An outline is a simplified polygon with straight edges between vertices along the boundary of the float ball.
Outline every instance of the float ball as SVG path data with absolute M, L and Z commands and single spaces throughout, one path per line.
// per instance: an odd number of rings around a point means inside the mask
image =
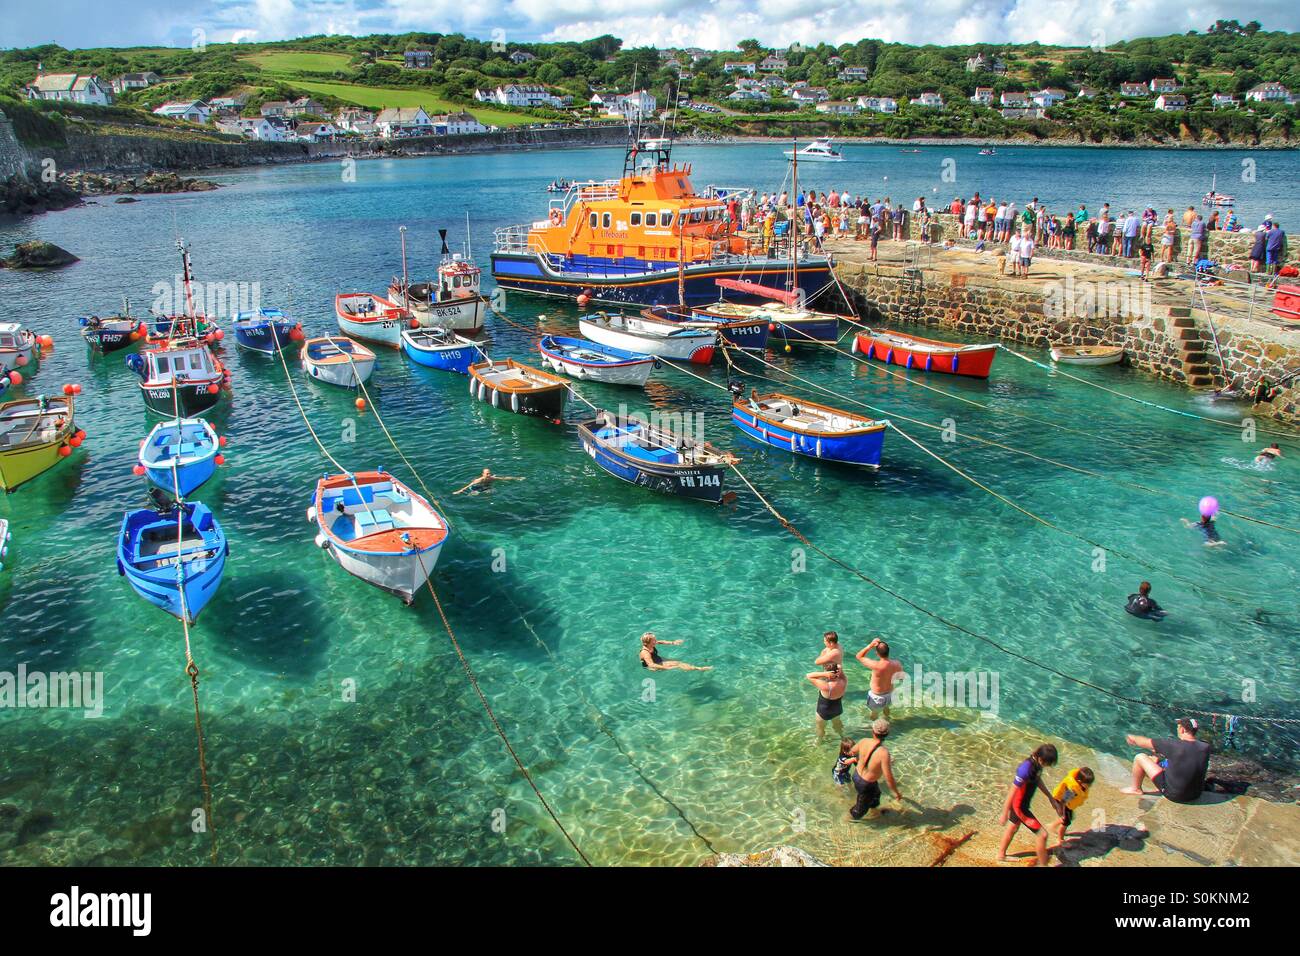
M 358 411 L 364 411 L 366 406 L 366 402 L 364 398 L 358 397 L 355 401 L 355 406 Z
M 1215 497 L 1211 496 L 1204 496 L 1199 503 L 1199 511 L 1202 516 L 1208 518 L 1212 518 L 1219 512 L 1219 503 Z
M 220 466 L 224 465 L 226 460 L 224 455 L 218 454 L 215 458 L 215 463 Z
M 136 464 L 132 469 L 133 474 L 137 476 L 143 476 L 146 474 L 146 470 L 144 466 L 140 464 Z
M 207 390 L 209 394 L 217 394 L 220 390 L 220 386 L 214 383 L 209 385 Z
M 23 378 L 20 372 L 11 370 L 8 374 L 10 384 L 17 387 L 23 383 Z
M 60 447 L 58 452 L 59 456 L 65 458 L 71 455 L 73 449 L 67 444 L 60 446 Z

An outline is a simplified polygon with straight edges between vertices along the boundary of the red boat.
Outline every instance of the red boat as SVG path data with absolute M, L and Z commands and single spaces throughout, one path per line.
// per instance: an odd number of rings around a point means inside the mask
M 876 331 L 871 333 L 860 333 L 854 338 L 853 351 L 872 359 L 909 368 L 988 379 L 997 348 L 996 344 L 962 345 L 895 332 Z

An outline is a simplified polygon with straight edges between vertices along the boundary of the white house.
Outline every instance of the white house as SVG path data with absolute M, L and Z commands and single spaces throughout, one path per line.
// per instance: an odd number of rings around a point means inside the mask
M 994 92 L 992 88 L 986 87 L 977 87 L 974 94 L 970 98 L 971 102 L 979 105 L 992 106 Z
M 941 94 L 934 92 L 924 92 L 918 97 L 910 100 L 911 105 L 919 106 L 929 108 L 943 109 L 944 103 Z
M 211 113 L 209 107 L 202 101 L 178 101 L 165 103 L 153 110 L 154 114 L 169 118 L 203 124 L 208 123 Z
M 756 71 L 756 64 L 752 62 L 726 61 L 723 68 L 725 73 L 742 72 L 753 76 Z
M 968 59 L 966 63 L 966 71 L 971 73 L 988 72 L 999 74 L 1005 74 L 1007 70 L 1005 62 L 999 57 L 985 57 L 982 53 Z
M 321 105 L 308 97 L 301 97 L 286 104 L 283 115 L 290 117 L 295 117 L 309 114 L 319 116 L 327 115 L 327 110 Z
M 1152 93 L 1175 93 L 1181 88 L 1176 79 L 1170 78 L 1153 78 L 1149 84 L 1149 88 Z
M 784 57 L 773 54 L 765 57 L 759 64 L 758 69 L 765 71 L 783 71 L 789 67 L 789 61 Z
M 735 89 L 764 89 L 764 83 L 757 79 L 746 77 L 740 77 L 735 82 Z
M 791 98 L 801 104 L 806 104 L 810 103 L 815 104 L 825 102 L 830 100 L 830 95 L 828 90 L 823 87 L 813 87 L 812 86 L 795 88 L 791 94 Z
M 833 115 L 854 115 L 860 112 L 861 108 L 856 102 L 848 101 L 825 101 L 817 104 L 815 108 L 817 112 Z
M 622 96 L 616 97 L 614 102 L 608 106 L 610 111 L 629 119 L 643 118 L 654 115 L 657 105 L 657 98 L 644 89 Z
M 385 139 L 391 139 L 422 135 L 433 135 L 432 120 L 422 107 L 413 108 L 390 108 L 382 110 L 376 118 L 375 126 L 380 136 Z
M 1141 83 L 1133 83 L 1121 82 L 1119 91 L 1122 96 L 1135 97 L 1144 97 L 1148 95 L 1148 89 L 1146 85 Z
M 536 56 L 528 51 L 513 51 L 509 58 L 511 62 L 518 65 L 527 63 L 536 60 Z
M 727 100 L 736 102 L 749 101 L 767 101 L 771 98 L 766 90 L 744 89 L 737 89 L 727 96 Z
M 26 88 L 29 98 L 34 99 L 75 102 L 80 104 L 106 106 L 112 102 L 111 89 L 99 80 L 98 75 L 62 74 L 47 74 L 41 73 Z
M 1279 102 L 1286 103 L 1291 101 L 1291 95 L 1287 88 L 1277 82 L 1265 82 L 1251 88 L 1245 95 L 1247 100 L 1258 102 Z
M 1022 92 L 1012 92 L 1008 91 L 1001 94 L 999 100 L 1000 106 L 1006 108 L 1026 108 L 1032 105 L 1032 100 L 1030 94 Z
M 1166 111 L 1176 111 L 1186 109 L 1188 104 L 1187 97 L 1179 93 L 1168 93 L 1158 96 L 1154 105 L 1157 110 Z
M 481 95 L 476 91 L 476 98 L 482 101 L 494 101 L 500 105 L 523 108 L 554 107 L 560 106 L 560 99 L 539 85 L 523 85 L 512 84 L 499 87 L 494 91 Z
M 881 97 L 863 96 L 858 98 L 857 103 L 862 109 L 879 113 L 892 114 L 896 113 L 898 108 L 896 100 L 890 97 Z
M 295 131 L 295 138 L 300 141 L 315 142 L 333 141 L 337 136 L 339 131 L 332 123 L 324 122 L 306 122 L 298 125 Z
M 245 137 L 260 141 L 277 142 L 287 141 L 290 137 L 287 127 L 273 122 L 264 117 L 240 119 L 237 123 Z
M 843 82 L 865 82 L 869 77 L 871 72 L 869 68 L 860 66 L 850 66 L 844 68 L 837 73 L 837 78 Z
M 999 110 L 1003 119 L 1042 119 L 1045 115 L 1045 110 L 1039 107 L 1032 106 L 1003 107 Z
M 488 127 L 481 123 L 471 113 L 460 111 L 455 113 L 435 115 L 431 117 L 434 128 L 433 132 L 438 135 L 454 135 L 484 133 L 488 131 Z
M 338 129 L 349 132 L 360 132 L 357 126 L 364 125 L 373 129 L 375 120 L 375 113 L 361 108 L 350 107 L 339 110 L 334 119 L 335 124 Z
M 759 81 L 762 86 L 770 91 L 779 89 L 784 90 L 788 83 L 780 76 L 773 74 L 766 75 Z
M 134 73 L 124 74 L 113 79 L 110 84 L 113 93 L 118 94 L 138 89 L 144 89 L 161 81 L 161 77 L 156 72 L 149 71 L 142 73 Z
M 1096 97 L 1099 93 L 1097 89 L 1087 86 L 1080 86 L 1077 92 L 1077 98 L 1092 99 Z
M 1031 94 L 1031 99 L 1038 106 L 1045 109 L 1054 106 L 1063 101 L 1067 98 L 1067 93 L 1063 90 L 1051 88 L 1046 88 Z
M 1216 93 L 1211 96 L 1211 104 L 1213 109 L 1232 108 L 1236 108 L 1239 104 L 1235 96 L 1228 94 Z

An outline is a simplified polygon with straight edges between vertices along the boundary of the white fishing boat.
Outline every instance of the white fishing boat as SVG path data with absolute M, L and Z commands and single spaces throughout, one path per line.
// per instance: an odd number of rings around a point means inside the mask
M 19 368 L 38 358 L 39 342 L 32 332 L 23 328 L 18 322 L 0 322 L 0 374 Z
M 591 341 L 625 351 L 674 360 L 703 364 L 711 363 L 716 345 L 717 333 L 710 330 L 688 328 L 671 322 L 658 321 L 628 315 L 599 313 L 579 320 L 580 333 Z
M 317 545 L 327 551 L 342 568 L 355 576 L 410 603 L 432 573 L 449 531 L 447 523 L 430 503 L 388 473 L 376 471 L 327 475 L 317 481 L 314 503 L 307 511 L 307 520 L 318 525 Z
M 309 339 L 304 342 L 300 355 L 303 370 L 311 378 L 334 385 L 354 388 L 369 378 L 376 361 L 376 354 L 359 343 L 342 336 L 330 336 Z
M 336 295 L 336 315 L 339 328 L 345 335 L 398 349 L 400 345 L 400 332 L 413 323 L 411 314 L 397 303 L 371 293 L 348 293 Z
M 1083 366 L 1102 366 L 1120 363 L 1124 356 L 1123 347 L 1093 346 L 1061 346 L 1052 346 L 1050 351 L 1052 362 Z
M 834 147 L 830 138 L 815 139 L 806 146 L 798 150 L 786 150 L 785 154 L 787 158 L 803 161 L 826 162 L 840 162 L 844 160 L 843 154 Z
M 407 272 L 405 242 L 406 226 L 399 228 L 402 238 L 402 276 L 393 278 L 388 289 L 389 298 L 409 311 L 419 327 L 433 327 L 473 333 L 482 329 L 490 304 L 481 293 L 481 271 L 468 254 L 452 253 L 446 244 L 446 229 L 438 230 L 442 245 L 441 258 L 436 281 L 412 282 Z

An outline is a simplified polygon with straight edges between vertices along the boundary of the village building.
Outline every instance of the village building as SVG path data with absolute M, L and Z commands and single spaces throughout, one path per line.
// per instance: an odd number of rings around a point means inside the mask
M 404 52 L 404 58 L 403 67 L 407 69 L 429 69 L 432 67 L 434 58 L 432 52 L 428 50 L 414 50 Z
M 987 106 L 991 106 L 994 98 L 994 92 L 993 88 L 987 87 L 977 87 L 974 94 L 970 98 L 970 102 L 980 105 Z
M 382 110 L 378 115 L 375 123 L 379 136 L 385 139 L 395 139 L 416 136 L 432 135 L 432 120 L 422 107 L 412 108 L 390 108 Z
M 868 111 L 887 114 L 897 113 L 898 107 L 896 100 L 890 97 L 862 96 L 856 101 L 861 108 Z
M 124 74 L 113 79 L 110 83 L 112 93 L 119 95 L 133 90 L 144 89 L 161 82 L 161 77 L 156 72 L 149 71 L 141 73 L 132 73 Z
M 25 88 L 29 98 L 50 101 L 64 101 L 87 105 L 108 106 L 113 100 L 111 88 L 102 82 L 97 75 L 85 75 L 73 73 L 61 74 L 50 74 L 41 73 Z
M 1247 101 L 1260 102 L 1288 103 L 1292 102 L 1292 96 L 1288 89 L 1278 82 L 1264 82 L 1253 87 L 1245 94 Z
M 861 108 L 856 102 L 848 101 L 837 101 L 831 100 L 818 103 L 815 108 L 817 112 L 833 115 L 854 115 L 860 112 Z
M 1188 104 L 1187 97 L 1180 93 L 1168 93 L 1158 96 L 1154 104 L 1155 108 L 1162 111 L 1176 111 L 1186 109 Z
M 194 101 L 185 101 L 167 102 L 154 109 L 153 113 L 167 118 L 205 124 L 209 122 L 211 111 L 208 105 L 202 101 L 196 100 Z

